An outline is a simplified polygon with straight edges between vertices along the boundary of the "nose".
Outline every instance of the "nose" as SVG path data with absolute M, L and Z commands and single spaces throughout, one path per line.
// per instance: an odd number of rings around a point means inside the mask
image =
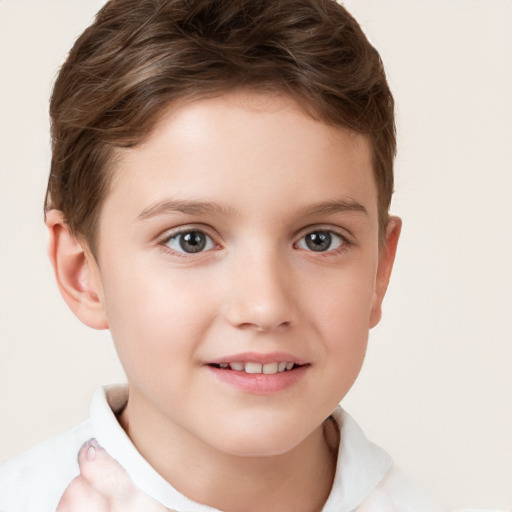
M 229 282 L 225 313 L 227 319 L 234 327 L 262 332 L 267 332 L 289 327 L 295 324 L 298 317 L 296 303 L 296 298 L 293 288 L 293 276 L 286 262 L 281 260 L 276 251 L 267 250 L 257 252 L 253 251 L 246 257 L 241 256 L 237 264 L 233 265 L 233 270 L 228 277 Z

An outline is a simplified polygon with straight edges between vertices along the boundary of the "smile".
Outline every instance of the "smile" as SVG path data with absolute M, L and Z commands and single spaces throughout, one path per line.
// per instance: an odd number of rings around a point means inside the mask
M 256 362 L 235 362 L 227 363 L 211 364 L 210 366 L 224 370 L 229 370 L 248 373 L 246 374 L 261 374 L 270 375 L 278 373 L 281 373 L 292 370 L 300 365 L 291 362 L 270 362 L 265 364 Z
M 247 352 L 220 356 L 219 358 L 205 362 L 203 366 L 214 378 L 230 388 L 247 393 L 259 395 L 269 395 L 283 392 L 294 387 L 309 373 L 312 366 L 312 362 L 297 355 L 278 351 L 269 353 Z
M 230 363 L 224 362 L 219 362 L 206 364 L 205 367 L 209 371 L 212 376 L 231 388 L 247 393 L 259 395 L 269 395 L 282 392 L 291 388 L 298 384 L 304 377 L 311 367 L 310 363 L 299 364 L 299 363 L 287 361 L 275 361 L 259 362 L 249 361 L 243 362 L 239 361 L 235 361 Z

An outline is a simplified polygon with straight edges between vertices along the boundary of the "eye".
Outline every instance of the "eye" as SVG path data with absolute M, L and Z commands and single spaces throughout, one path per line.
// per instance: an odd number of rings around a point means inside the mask
M 189 231 L 185 231 L 174 235 L 167 239 L 164 244 L 165 245 L 174 251 L 182 253 L 197 253 L 209 250 L 214 248 L 214 243 L 210 237 L 203 232 L 198 230 L 191 230 Z
M 302 237 L 297 244 L 297 248 L 318 252 L 324 252 L 336 250 L 346 243 L 343 237 L 331 231 L 325 230 L 318 230 L 309 233 Z

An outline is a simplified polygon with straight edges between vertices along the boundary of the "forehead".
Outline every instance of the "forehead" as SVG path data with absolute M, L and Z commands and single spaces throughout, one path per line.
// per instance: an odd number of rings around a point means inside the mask
M 293 99 L 280 95 L 240 91 L 213 98 L 173 104 L 163 111 L 153 131 L 143 143 L 134 148 L 117 150 L 114 167 L 112 187 L 105 204 L 116 202 L 118 207 L 123 203 L 133 213 L 147 209 L 149 205 L 170 197 L 180 199 L 200 199 L 224 203 L 233 209 L 260 211 L 264 203 L 270 211 L 278 205 L 286 204 L 287 208 L 307 208 L 309 203 L 330 200 L 349 200 L 364 204 L 370 215 L 376 215 L 376 188 L 373 175 L 370 143 L 366 137 L 345 128 L 328 125 L 307 115 Z

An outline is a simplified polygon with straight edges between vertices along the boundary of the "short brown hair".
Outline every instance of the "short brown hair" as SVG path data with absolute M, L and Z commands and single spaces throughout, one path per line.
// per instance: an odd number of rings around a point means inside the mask
M 164 107 L 174 100 L 215 95 L 240 87 L 284 93 L 294 98 L 310 115 L 327 123 L 346 127 L 368 136 L 372 147 L 374 173 L 378 190 L 379 226 L 382 236 L 388 221 L 388 211 L 393 190 L 393 164 L 396 147 L 393 98 L 389 89 L 380 57 L 351 15 L 334 0 L 110 0 L 98 13 L 94 21 L 76 41 L 56 79 L 50 105 L 53 155 L 44 211 L 54 208 L 62 210 L 66 222 L 74 234 L 84 237 L 94 252 L 96 227 L 102 203 L 107 193 L 112 172 L 108 172 L 115 147 L 132 147 L 142 142 L 151 131 Z

